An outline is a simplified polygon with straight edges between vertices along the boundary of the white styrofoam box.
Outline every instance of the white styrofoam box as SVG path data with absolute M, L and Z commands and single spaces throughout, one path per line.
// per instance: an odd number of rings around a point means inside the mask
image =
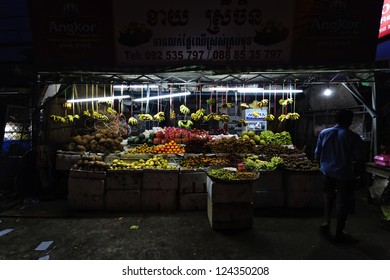
M 142 188 L 143 171 L 141 170 L 108 170 L 106 176 L 106 189 L 109 190 L 138 190 Z
M 275 170 L 271 171 L 260 171 L 260 174 L 258 179 L 253 182 L 254 189 L 255 191 L 276 190 L 282 190 L 283 188 L 283 174 L 281 170 Z
M 241 202 L 253 202 L 253 183 L 221 183 L 213 182 L 208 176 L 207 181 L 207 191 L 208 195 L 213 203 L 220 203 Z

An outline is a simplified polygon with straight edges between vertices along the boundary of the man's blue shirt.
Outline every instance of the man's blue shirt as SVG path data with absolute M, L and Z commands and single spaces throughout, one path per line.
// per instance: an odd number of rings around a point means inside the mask
M 363 142 L 359 135 L 350 130 L 337 125 L 336 126 L 322 130 L 319 135 L 315 151 L 315 158 L 319 160 L 321 172 L 330 177 L 341 180 L 348 180 L 354 178 L 353 161 L 356 160 L 364 160 Z

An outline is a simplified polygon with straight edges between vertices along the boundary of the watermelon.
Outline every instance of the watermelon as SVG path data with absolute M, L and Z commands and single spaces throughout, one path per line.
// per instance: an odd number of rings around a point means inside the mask
M 138 137 L 140 140 L 144 140 L 146 138 L 144 134 L 142 133 L 141 132 L 138 136 Z

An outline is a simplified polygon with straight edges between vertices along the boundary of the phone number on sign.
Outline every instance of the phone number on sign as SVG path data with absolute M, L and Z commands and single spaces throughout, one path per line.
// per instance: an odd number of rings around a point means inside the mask
M 282 53 L 282 49 L 266 49 L 264 50 L 222 50 L 200 51 L 143 51 L 145 52 L 137 51 L 126 51 L 125 54 L 127 60 L 149 60 L 153 61 L 166 60 L 174 61 L 187 60 L 223 60 L 227 61 L 232 60 L 277 60 L 281 58 Z

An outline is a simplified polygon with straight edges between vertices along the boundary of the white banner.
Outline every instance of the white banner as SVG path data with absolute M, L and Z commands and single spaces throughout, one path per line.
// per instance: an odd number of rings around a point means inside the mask
M 224 64 L 237 61 L 251 64 L 262 63 L 270 64 L 289 63 L 291 54 L 291 46 L 293 33 L 294 9 L 295 1 L 287 0 L 260 1 L 254 0 L 231 0 L 211 1 L 207 0 L 187 1 L 161 1 L 143 0 L 134 5 L 134 2 L 125 0 L 114 1 L 113 13 L 115 44 L 117 65 L 121 66 L 159 64 L 180 65 L 197 64 Z

